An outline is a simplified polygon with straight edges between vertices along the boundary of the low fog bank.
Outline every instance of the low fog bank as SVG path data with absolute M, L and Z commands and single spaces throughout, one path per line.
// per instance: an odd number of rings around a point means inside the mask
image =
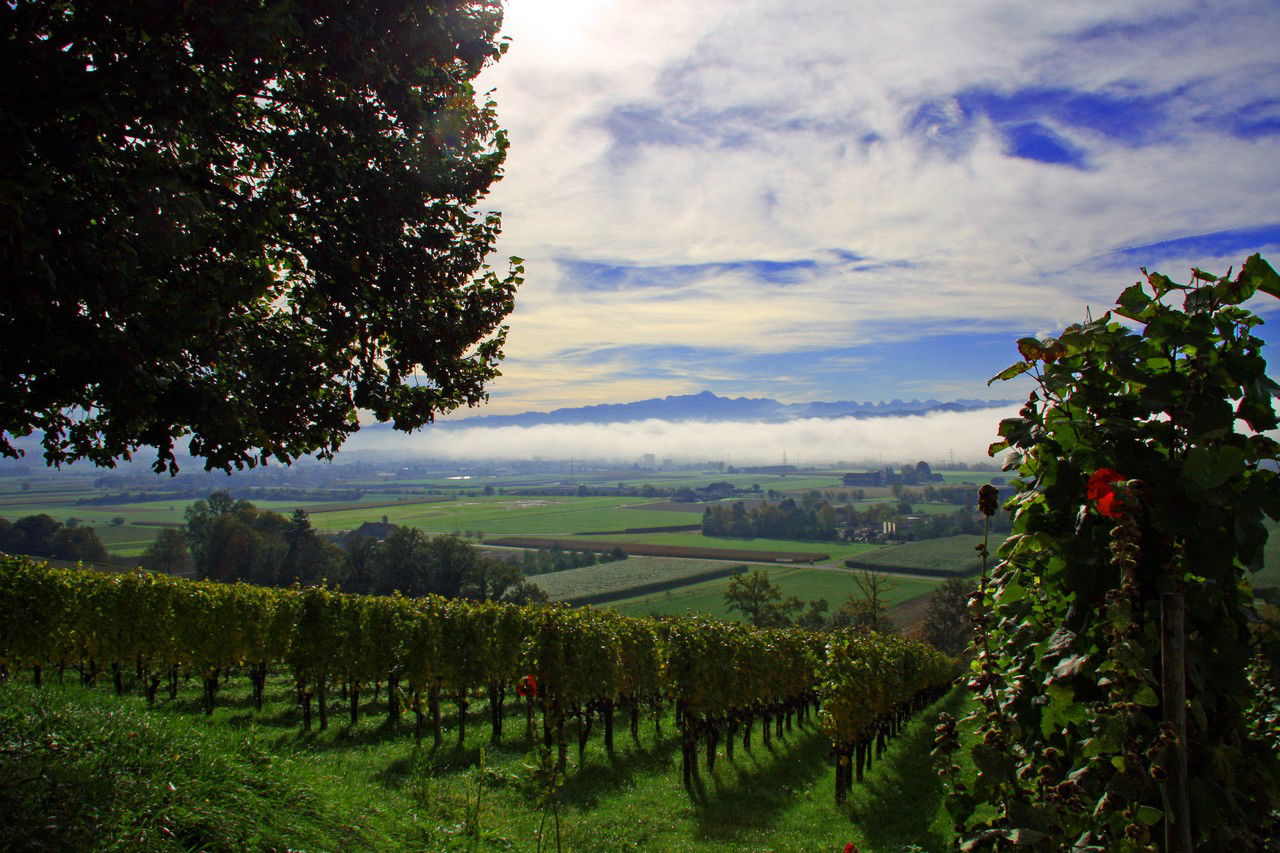
M 880 460 L 888 464 L 916 460 L 990 461 L 985 450 L 996 439 L 1000 418 L 1017 416 L 1018 405 L 980 410 L 875 418 L 802 419 L 784 422 L 720 422 L 648 420 L 622 423 L 454 428 L 447 430 L 426 429 L 413 435 L 366 431 L 355 434 L 344 449 L 404 452 L 454 459 L 596 459 L 631 464 L 647 454 L 677 462 L 720 461 L 737 466 L 782 464 L 784 452 L 789 464 L 812 465 L 857 460 Z

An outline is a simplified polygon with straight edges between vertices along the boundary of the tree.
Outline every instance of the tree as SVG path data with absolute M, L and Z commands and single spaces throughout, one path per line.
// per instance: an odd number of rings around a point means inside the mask
M 826 613 L 829 608 L 829 602 L 824 598 L 807 601 L 807 609 L 797 617 L 795 621 L 797 626 L 811 630 L 823 630 L 827 625 Z
M 191 560 L 187 547 L 187 537 L 183 531 L 173 528 L 164 528 L 147 548 L 140 559 L 140 566 L 149 571 L 171 574 L 184 573 L 190 565 Z
M 930 593 L 924 627 L 924 639 L 936 648 L 953 656 L 961 656 L 968 648 L 973 627 L 969 610 L 969 598 L 977 589 L 977 582 L 972 578 L 956 578 L 946 579 Z
M 428 590 L 423 577 L 427 560 L 425 552 L 427 537 L 420 529 L 396 526 L 377 547 L 372 560 L 373 566 L 370 591 L 381 594 L 387 594 L 397 591 L 409 596 L 425 594 Z
M 795 597 L 782 598 L 781 587 L 770 580 L 767 571 L 755 569 L 732 578 L 724 595 L 728 610 L 741 612 L 751 624 L 760 627 L 779 627 L 791 624 L 792 615 L 802 609 L 804 605 Z
M 47 514 L 42 514 L 20 517 L 13 525 L 16 539 L 15 552 L 35 556 L 52 556 L 51 539 L 62 527 L 61 523 Z
M 309 516 L 303 509 L 296 509 L 283 532 L 283 536 L 287 549 L 277 583 L 283 587 L 296 582 L 309 585 L 323 582 L 341 580 L 346 568 L 343 550 L 336 545 L 320 536 L 310 524 Z
M 108 553 L 92 528 L 84 527 L 63 527 L 53 533 L 49 541 L 50 556 L 61 560 L 105 563 L 108 559 Z
M 517 258 L 503 277 L 484 264 L 499 232 L 499 217 L 476 207 L 500 174 L 507 144 L 490 100 L 477 100 L 470 81 L 506 48 L 496 39 L 503 9 L 497 0 L 265 3 L 243 0 L 214 4 L 142 0 L 128 3 L 34 0 L 0 6 L 0 71 L 7 93 L 0 101 L 0 260 L 10 298 L 0 314 L 0 456 L 19 457 L 12 438 L 41 433 L 45 460 L 55 465 L 83 458 L 108 467 L 144 446 L 156 448 L 155 469 L 176 473 L 176 440 L 210 469 L 228 470 L 314 453 L 328 459 L 358 426 L 357 408 L 406 431 L 429 423 L 437 413 L 480 403 L 501 359 L 505 327 L 522 271 Z
M 195 564 L 198 577 L 204 578 L 209 576 L 208 567 L 210 559 L 206 554 L 206 550 L 211 550 L 212 528 L 219 518 L 253 506 L 249 501 L 233 499 L 228 491 L 220 490 L 211 493 L 208 499 L 197 501 L 187 507 L 184 514 L 189 549 Z
M 887 575 L 865 570 L 853 577 L 857 590 L 851 593 L 832 618 L 833 625 L 840 627 L 860 627 L 879 632 L 893 632 L 895 627 L 887 615 L 889 604 L 885 597 L 893 588 L 893 584 Z
M 0 553 L 20 553 L 19 548 L 23 537 L 21 531 L 17 530 L 13 524 L 4 518 L 0 517 Z

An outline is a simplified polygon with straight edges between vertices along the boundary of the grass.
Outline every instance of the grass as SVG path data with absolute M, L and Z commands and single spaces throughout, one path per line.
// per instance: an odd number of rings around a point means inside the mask
M 272 679 L 263 712 L 252 711 L 245 679 L 237 678 L 222 692 L 212 718 L 200 714 L 196 684 L 150 712 L 136 696 L 115 697 L 106 690 L 48 683 L 42 689 L 12 682 L 0 686 L 0 731 L 8 751 L 0 772 L 4 841 L 24 839 L 50 849 L 210 850 L 307 849 L 536 850 L 543 814 L 537 807 L 536 752 L 513 714 L 500 744 L 490 745 L 485 708 L 476 702 L 465 745 L 447 727 L 444 746 L 415 745 L 408 724 L 389 724 L 376 703 L 354 727 L 335 719 L 327 731 L 301 734 L 287 678 Z M 798 726 L 767 748 L 756 741 L 753 751 L 738 750 L 730 762 L 722 747 L 713 773 L 704 767 L 689 790 L 679 783 L 679 745 L 668 713 L 658 734 L 648 717 L 636 744 L 621 725 L 612 755 L 592 736 L 581 763 L 571 748 L 569 769 L 556 796 L 563 851 L 839 851 L 850 841 L 869 853 L 896 853 L 912 843 L 937 852 L 949 845 L 941 791 L 928 757 L 937 710 L 956 712 L 965 699 L 954 692 L 911 723 L 842 808 L 833 806 L 833 777 L 826 738 L 814 726 Z M 555 849 L 552 823 L 546 822 L 542 849 Z
M 627 615 L 707 615 L 741 622 L 742 614 L 727 609 L 724 597 L 731 579 L 723 579 L 693 584 L 675 590 L 623 599 L 603 605 Z M 834 611 L 851 595 L 860 595 L 855 579 L 859 573 L 850 571 L 792 567 L 764 567 L 772 581 L 780 586 L 784 597 L 794 596 L 805 602 L 825 597 Z M 929 593 L 938 584 L 935 580 L 892 578 L 886 600 L 891 606 Z
M 117 702 L 100 692 L 78 689 L 38 691 L 25 685 L 8 685 L 0 691 L 0 742 L 5 743 L 5 761 L 0 774 L 0 813 L 7 815 L 0 827 L 0 849 L 263 849 L 360 843 L 336 809 L 323 802 L 300 763 L 264 751 L 252 734 L 225 727 L 210 727 L 188 717 L 148 713 L 129 702 Z
M 731 551 L 754 550 L 780 552 L 816 552 L 827 553 L 836 561 L 871 550 L 878 546 L 856 543 L 847 543 L 756 538 L 741 538 L 705 536 L 697 532 L 676 533 L 628 534 L 625 540 L 629 542 L 720 549 Z

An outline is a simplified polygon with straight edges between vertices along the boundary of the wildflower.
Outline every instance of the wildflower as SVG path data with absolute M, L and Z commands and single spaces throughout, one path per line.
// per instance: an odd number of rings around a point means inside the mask
M 537 684 L 534 675 L 527 675 L 517 684 L 516 691 L 518 696 L 525 697 L 536 697 L 537 693 Z
M 845 845 L 843 849 L 843 853 L 860 853 L 860 852 L 854 843 L 850 842 Z
M 1119 519 L 1124 513 L 1124 508 L 1119 495 L 1113 486 L 1117 482 L 1123 482 L 1126 478 L 1115 470 L 1108 468 L 1100 468 L 1090 476 L 1086 489 L 1086 498 L 1093 503 L 1100 514 L 1108 518 Z

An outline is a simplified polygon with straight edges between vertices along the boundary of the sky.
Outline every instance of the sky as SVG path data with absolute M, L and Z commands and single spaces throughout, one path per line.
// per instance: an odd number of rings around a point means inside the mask
M 1023 335 L 1051 333 L 1109 307 L 1144 265 L 1185 281 L 1191 265 L 1222 273 L 1257 250 L 1280 266 L 1280 8 L 1264 2 L 860 2 L 844 0 L 508 0 L 504 31 L 511 49 L 476 82 L 493 96 L 511 144 L 503 178 L 484 204 L 503 213 L 503 233 L 493 264 L 510 254 L 525 258 L 526 277 L 510 319 L 506 358 L 487 407 L 455 413 L 450 419 L 701 392 L 799 401 L 1018 397 L 1026 390 L 986 385 L 987 379 L 1018 358 L 1013 342 Z M 1280 312 L 1258 300 L 1260 312 L 1280 329 Z

